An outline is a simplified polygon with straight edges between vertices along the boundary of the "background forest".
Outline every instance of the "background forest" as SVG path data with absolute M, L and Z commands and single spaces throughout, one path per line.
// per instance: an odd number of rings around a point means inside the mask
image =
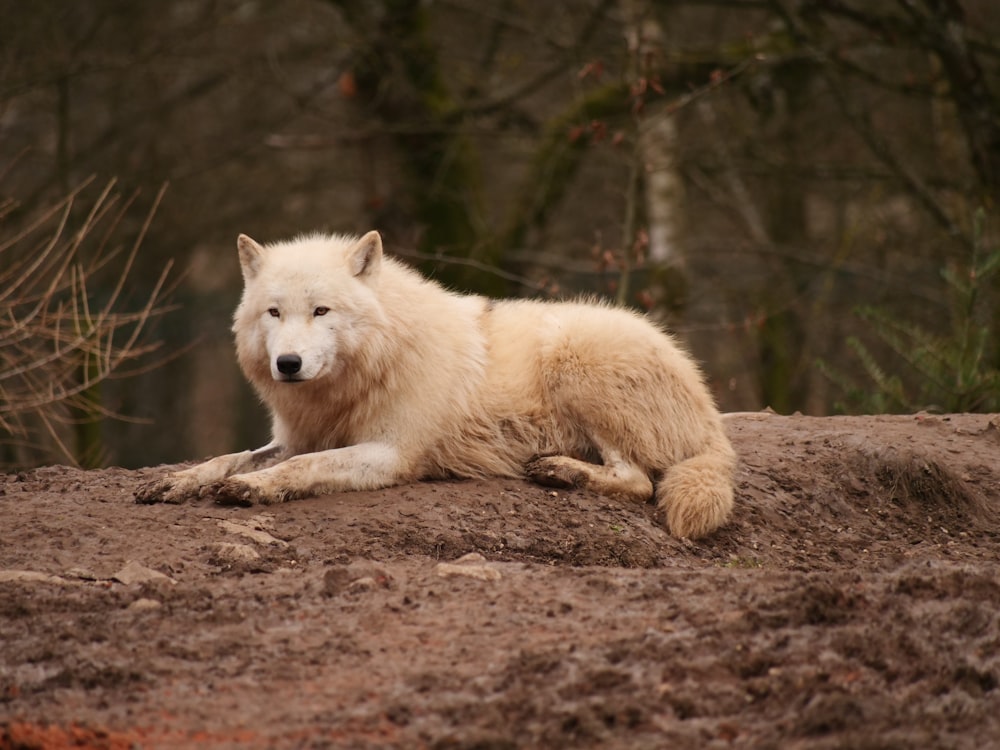
M 42 461 L 147 465 L 254 447 L 267 440 L 267 419 L 237 371 L 228 328 L 241 286 L 235 247 L 238 232 L 269 242 L 305 231 L 381 232 L 387 248 L 453 288 L 492 295 L 604 295 L 647 310 L 677 333 L 702 363 L 723 410 L 837 411 L 1000 410 L 998 195 L 1000 191 L 1000 5 L 990 0 L 308 0 L 0 1 L 0 464 L 23 466 Z

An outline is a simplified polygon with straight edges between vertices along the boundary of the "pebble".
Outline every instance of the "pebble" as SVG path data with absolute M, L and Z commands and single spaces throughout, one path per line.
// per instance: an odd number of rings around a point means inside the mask
M 441 577 L 463 576 L 485 581 L 499 581 L 502 577 L 500 571 L 490 567 L 486 563 L 486 558 L 478 553 L 469 553 L 459 558 L 452 563 L 438 563 L 435 567 L 436 574 Z
M 135 561 L 129 561 L 126 565 L 112 576 L 112 579 L 126 585 L 130 585 L 136 583 L 143 583 L 153 581 L 167 581 L 171 583 L 176 583 L 176 581 L 168 576 L 160 572 L 147 567 Z

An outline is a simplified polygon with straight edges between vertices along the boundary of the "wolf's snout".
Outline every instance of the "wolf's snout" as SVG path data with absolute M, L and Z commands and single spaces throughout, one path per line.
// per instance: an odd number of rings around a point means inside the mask
M 277 371 L 285 375 L 295 375 L 301 370 L 302 364 L 302 360 L 300 356 L 296 354 L 282 354 L 277 357 L 276 362 Z

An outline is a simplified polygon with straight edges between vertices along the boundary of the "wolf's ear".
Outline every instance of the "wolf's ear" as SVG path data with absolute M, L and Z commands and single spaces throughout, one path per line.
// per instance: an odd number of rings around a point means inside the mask
M 257 275 L 262 261 L 264 250 L 258 243 L 248 236 L 241 233 L 238 237 L 237 244 L 241 269 L 245 281 L 249 281 Z
M 381 263 L 383 252 L 381 237 L 378 232 L 373 230 L 368 232 L 347 251 L 348 265 L 353 275 L 360 278 L 373 278 L 377 273 Z

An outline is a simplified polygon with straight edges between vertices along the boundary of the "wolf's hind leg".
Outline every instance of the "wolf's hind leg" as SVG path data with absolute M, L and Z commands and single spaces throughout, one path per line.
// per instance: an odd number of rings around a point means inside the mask
M 565 456 L 548 456 L 535 459 L 525 467 L 526 475 L 537 483 L 547 486 L 564 488 L 585 487 L 607 496 L 638 503 L 648 502 L 653 494 L 653 483 L 641 468 L 625 460 L 618 451 L 605 446 L 597 445 L 604 464 L 599 465 Z

